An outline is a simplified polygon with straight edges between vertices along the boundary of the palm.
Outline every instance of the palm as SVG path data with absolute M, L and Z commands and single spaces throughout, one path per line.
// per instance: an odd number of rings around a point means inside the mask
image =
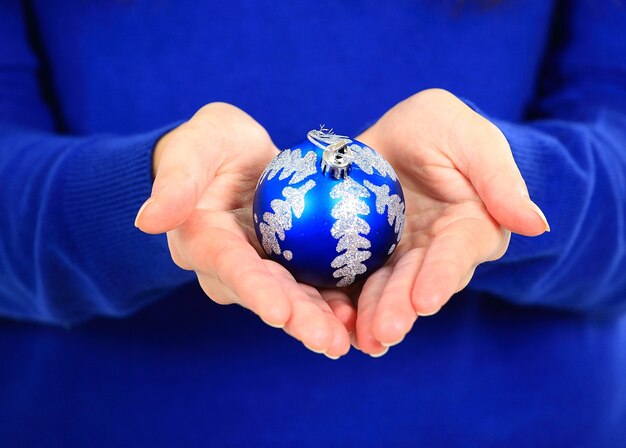
M 496 243 L 503 235 L 503 230 L 487 211 L 475 190 L 466 177 L 455 168 L 451 161 L 439 160 L 441 151 L 421 150 L 417 147 L 411 154 L 413 159 L 410 164 L 399 164 L 400 167 L 422 167 L 418 169 L 400 169 L 398 174 L 404 186 L 407 208 L 406 226 L 402 240 L 391 262 L 392 267 L 402 262 L 403 257 L 415 257 L 421 260 L 428 254 L 430 262 L 430 276 L 424 280 L 424 286 L 432 285 L 456 278 L 465 266 L 460 266 L 459 262 L 468 251 L 472 251 L 479 241 L 489 241 Z M 461 278 L 459 283 L 450 284 L 453 293 L 465 286 L 471 276 L 471 270 Z M 421 311 L 428 313 L 436 311 L 425 304 Z
M 442 301 L 465 286 L 471 278 L 475 266 L 468 266 L 467 255 L 481 250 L 480 246 L 485 244 L 493 248 L 493 258 L 501 255 L 506 246 L 506 239 L 510 234 L 499 226 L 488 213 L 472 186 L 463 175 L 450 165 L 433 164 L 429 152 L 417 150 L 411 164 L 395 164 L 401 167 L 419 166 L 423 169 L 399 169 L 398 173 L 404 189 L 407 217 L 402 239 L 389 263 L 369 279 L 360 295 L 357 328 L 360 348 L 377 354 L 382 349 L 372 330 L 358 331 L 364 327 L 378 325 L 377 336 L 394 343 L 402 337 L 394 334 L 398 332 L 396 328 L 387 325 L 399 316 L 404 320 L 403 327 L 410 327 L 417 313 L 427 315 L 437 311 Z M 415 292 L 416 283 L 421 290 Z M 418 303 L 416 297 L 422 297 Z
M 420 148 L 416 147 L 399 156 L 409 160 L 398 160 L 395 166 L 399 167 L 398 171 L 404 190 L 407 206 L 407 213 L 405 231 L 393 261 L 395 262 L 410 250 L 418 248 L 427 248 L 435 238 L 445 235 L 449 238 L 460 238 L 464 235 L 492 233 L 499 237 L 501 233 L 500 227 L 489 214 L 473 186 L 461 172 L 454 166 L 453 162 L 442 155 L 443 151 L 439 148 Z M 453 253 L 438 255 L 452 264 L 458 258 L 456 254 L 468 248 L 456 246 Z
M 350 319 L 354 320 L 354 313 L 347 298 L 336 292 L 325 292 L 324 296 L 315 288 L 298 283 L 286 269 L 273 261 L 261 258 L 263 254 L 254 233 L 251 208 L 255 186 L 264 168 L 278 152 L 265 131 L 247 115 L 235 108 L 220 106 L 219 116 L 223 121 L 218 128 L 219 135 L 215 134 L 209 123 L 199 128 L 211 130 L 211 135 L 194 135 L 197 153 L 209 158 L 211 163 L 202 164 L 211 168 L 207 174 L 201 172 L 203 189 L 195 193 L 197 200 L 182 224 L 167 233 L 172 258 L 181 267 L 195 271 L 202 289 L 216 302 L 222 304 L 237 303 L 250 309 L 271 325 L 280 327 L 313 350 L 335 358 L 346 353 L 349 347 L 349 338 L 346 329 Z M 216 141 L 227 142 L 227 145 L 215 145 Z
M 380 151 L 396 170 L 403 186 L 407 213 L 404 234 L 396 251 L 387 265 L 372 275 L 365 284 L 358 298 L 357 338 L 360 348 L 369 353 L 378 353 L 384 349 L 381 340 L 390 345 L 398 342 L 410 328 L 418 314 L 427 315 L 434 313 L 455 293 L 467 285 L 477 264 L 501 257 L 507 247 L 510 234 L 490 214 L 469 176 L 458 167 L 462 164 L 450 147 L 454 142 L 459 124 L 455 122 L 455 115 L 427 109 L 423 104 L 401 104 L 385 115 L 378 123 L 363 134 L 360 139 Z

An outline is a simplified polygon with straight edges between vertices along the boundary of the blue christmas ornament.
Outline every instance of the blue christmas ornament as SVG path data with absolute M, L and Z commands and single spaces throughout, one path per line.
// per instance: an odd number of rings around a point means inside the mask
M 344 287 L 365 278 L 383 265 L 392 254 L 401 238 L 405 220 L 405 205 L 401 185 L 391 165 L 379 154 L 360 142 L 323 129 L 308 132 L 306 141 L 290 149 L 286 149 L 273 159 L 261 175 L 255 192 L 253 214 L 257 237 L 268 256 L 288 269 L 298 281 L 319 287 Z

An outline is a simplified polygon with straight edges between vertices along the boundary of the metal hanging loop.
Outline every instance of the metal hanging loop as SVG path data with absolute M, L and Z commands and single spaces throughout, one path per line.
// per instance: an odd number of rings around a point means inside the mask
M 354 158 L 354 154 L 348 145 L 352 142 L 348 137 L 334 134 L 330 131 L 326 131 L 323 127 L 319 130 L 313 130 L 308 132 L 307 137 L 312 143 L 323 150 L 323 154 L 321 163 L 322 173 L 330 175 L 333 178 L 338 180 L 348 176 L 351 165 Z

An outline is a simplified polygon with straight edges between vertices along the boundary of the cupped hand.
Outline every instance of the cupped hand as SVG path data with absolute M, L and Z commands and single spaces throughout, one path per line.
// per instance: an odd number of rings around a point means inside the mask
M 528 236 L 536 236 L 550 230 L 547 221 L 540 209 L 530 200 L 525 183 L 516 165 L 506 139 L 496 126 L 475 112 L 449 92 L 434 89 L 421 92 L 396 105 L 358 139 L 380 152 L 394 167 L 403 185 L 407 215 L 403 237 L 390 262 L 369 277 L 359 295 L 356 328 L 357 345 L 364 352 L 375 355 L 384 354 L 388 347 L 401 341 L 414 323 L 418 315 L 427 316 L 436 313 L 453 295 L 468 284 L 478 264 L 500 258 L 506 251 L 512 232 Z
M 315 288 L 297 283 L 285 268 L 274 262 L 263 258 L 253 230 L 251 207 L 256 183 L 263 170 L 278 151 L 263 127 L 238 108 L 224 103 L 212 103 L 202 108 L 187 122 L 164 136 L 156 146 L 153 161 L 155 179 L 151 196 L 138 212 L 136 225 L 145 232 L 154 234 L 166 232 L 172 259 L 181 268 L 195 271 L 202 289 L 211 299 L 220 304 L 239 304 L 251 310 L 269 325 L 282 328 L 310 349 L 334 358 L 347 353 L 350 343 L 347 328 L 354 328 L 354 309 L 347 296 L 336 291 L 325 291 L 324 296 Z

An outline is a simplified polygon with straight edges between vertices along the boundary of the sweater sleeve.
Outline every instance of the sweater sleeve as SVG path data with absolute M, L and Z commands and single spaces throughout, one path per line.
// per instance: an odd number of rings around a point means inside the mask
M 537 98 L 532 105 L 530 120 L 521 124 L 491 118 L 508 139 L 517 163 L 528 185 L 531 196 L 544 211 L 551 225 L 551 233 L 532 239 L 514 235 L 507 253 L 501 260 L 483 265 L 478 269 L 470 287 L 489 292 L 520 304 L 534 304 L 588 312 L 615 313 L 626 309 L 626 6 L 617 2 L 580 0 L 562 3 L 568 7 L 559 12 L 556 30 L 561 37 L 549 54 Z
M 84 137 L 62 135 L 56 132 L 55 118 L 47 104 L 41 87 L 38 61 L 28 43 L 23 12 L 19 1 L 8 1 L 0 5 L 0 180 L 0 315 L 14 318 L 68 324 L 97 315 L 121 316 L 133 311 L 167 291 L 191 279 L 193 274 L 178 269 L 170 260 L 165 236 L 146 236 L 133 226 L 136 212 L 151 190 L 151 159 L 156 140 L 175 125 L 134 136 L 97 135 Z

